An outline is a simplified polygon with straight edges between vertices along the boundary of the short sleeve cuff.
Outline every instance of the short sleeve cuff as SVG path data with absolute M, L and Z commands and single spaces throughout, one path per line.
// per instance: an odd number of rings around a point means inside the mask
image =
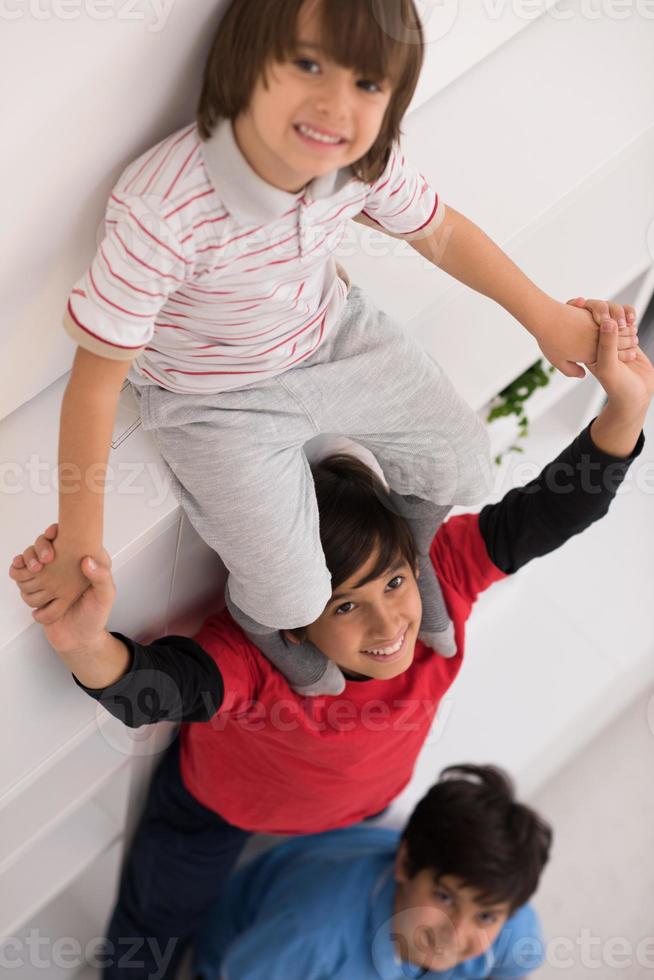
M 76 318 L 69 303 L 63 319 L 64 328 L 73 341 L 83 349 L 102 357 L 113 360 L 132 361 L 145 350 L 145 345 L 136 347 L 121 346 L 107 341 L 83 326 Z

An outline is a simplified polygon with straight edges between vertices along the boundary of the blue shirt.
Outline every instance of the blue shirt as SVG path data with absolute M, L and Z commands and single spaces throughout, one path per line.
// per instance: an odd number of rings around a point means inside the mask
M 544 951 L 537 915 L 527 904 L 507 920 L 492 946 L 481 956 L 464 961 L 448 971 L 426 971 L 399 960 L 391 935 L 395 887 L 393 868 L 401 834 L 396 829 L 359 827 L 292 839 L 243 867 L 231 878 L 219 902 L 213 908 L 196 946 L 195 971 L 206 980 L 405 980 L 409 977 L 423 977 L 429 980 L 468 980 L 524 977 L 543 963 Z

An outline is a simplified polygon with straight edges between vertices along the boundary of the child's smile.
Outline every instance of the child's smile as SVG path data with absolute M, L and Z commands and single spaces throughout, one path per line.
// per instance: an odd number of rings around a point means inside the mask
M 422 607 L 416 577 L 410 565 L 401 556 L 383 575 L 366 582 L 367 573 L 376 566 L 377 554 L 373 553 L 367 563 L 338 587 L 321 616 L 307 628 L 306 637 L 348 674 L 360 679 L 390 679 L 407 670 L 411 665 L 422 615 Z
M 234 133 L 241 151 L 257 174 L 272 185 L 289 192 L 296 192 L 316 177 L 350 165 L 365 156 L 377 139 L 392 93 L 390 83 L 365 78 L 358 72 L 327 59 L 319 43 L 319 4 L 309 0 L 298 15 L 296 51 L 286 61 L 272 63 L 267 69 L 267 86 L 261 77 L 255 86 L 248 109 L 234 120 Z

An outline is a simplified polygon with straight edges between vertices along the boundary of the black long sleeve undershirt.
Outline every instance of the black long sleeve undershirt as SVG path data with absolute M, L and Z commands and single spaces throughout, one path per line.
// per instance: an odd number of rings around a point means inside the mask
M 606 515 L 610 505 L 632 462 L 642 452 L 644 437 L 642 433 L 632 454 L 626 459 L 618 459 L 599 450 L 592 442 L 589 425 L 558 457 L 547 465 L 538 477 L 526 485 L 509 491 L 498 503 L 486 506 L 479 515 L 479 526 L 490 558 L 497 567 L 507 574 L 514 573 L 532 559 L 549 553 Z M 175 722 L 209 721 L 220 707 L 225 693 L 222 676 L 214 660 L 196 641 L 184 636 L 165 636 L 146 646 L 118 633 L 112 633 L 130 650 L 131 660 L 127 673 L 116 683 L 104 689 L 88 689 L 73 674 L 74 682 L 127 726 L 133 728 L 163 720 Z
M 631 455 L 625 460 L 606 454 L 595 446 L 590 435 L 591 422 L 557 458 L 546 465 L 538 477 L 524 486 L 511 490 L 496 504 L 484 507 L 479 516 L 479 527 L 490 557 L 494 564 L 507 574 L 512 574 L 534 558 L 550 553 L 606 515 L 611 503 L 624 479 L 631 464 L 645 446 L 642 432 Z

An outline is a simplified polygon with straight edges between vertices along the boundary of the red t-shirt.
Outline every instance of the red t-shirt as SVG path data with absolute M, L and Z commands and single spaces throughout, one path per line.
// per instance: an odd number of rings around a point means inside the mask
M 430 552 L 456 633 L 458 655 L 448 660 L 438 656 L 418 640 L 411 668 L 392 680 L 349 681 L 340 696 L 302 697 L 291 689 L 284 677 L 245 636 L 226 611 L 208 619 L 195 639 L 215 660 L 224 679 L 225 697 L 220 709 L 210 720 L 181 726 L 181 775 L 187 790 L 203 804 L 232 824 L 246 830 L 274 834 L 309 834 L 349 826 L 384 809 L 407 786 L 440 702 L 459 672 L 463 654 L 466 622 L 477 595 L 505 575 L 490 560 L 474 514 L 452 518 L 440 528 Z

